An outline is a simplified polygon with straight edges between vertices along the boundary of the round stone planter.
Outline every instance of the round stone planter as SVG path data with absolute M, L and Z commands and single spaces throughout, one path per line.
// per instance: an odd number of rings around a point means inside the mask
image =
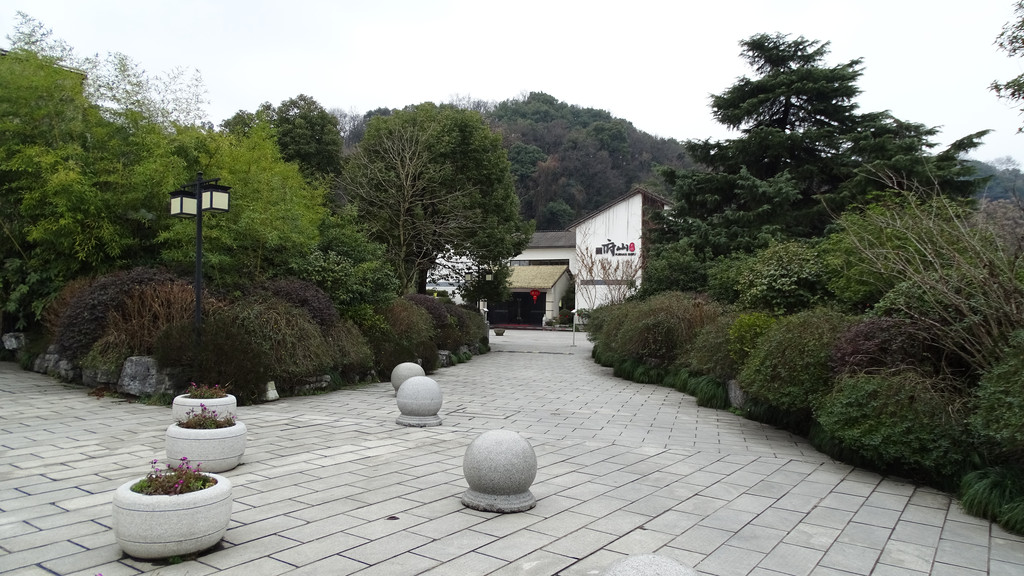
M 175 423 L 167 427 L 165 443 L 166 456 L 169 463 L 176 464 L 184 457 L 194 464 L 200 465 L 203 472 L 221 472 L 233 469 L 238 465 L 244 453 L 246 445 L 247 427 L 243 422 L 237 420 L 234 426 L 214 429 L 192 429 L 182 428 Z
M 232 505 L 232 486 L 228 478 L 215 474 L 208 474 L 217 480 L 217 484 L 204 490 L 178 495 L 144 495 L 131 491 L 131 486 L 141 479 L 136 479 L 121 485 L 113 495 L 112 522 L 116 541 L 123 551 L 133 557 L 144 559 L 164 558 L 196 553 L 211 547 L 221 540 L 229 524 Z
M 396 393 L 404 382 L 410 378 L 418 376 L 425 376 L 425 372 L 421 365 L 411 362 L 406 362 L 398 364 L 394 367 L 391 373 L 390 380 Z
M 208 410 L 216 411 L 219 416 L 229 415 L 236 418 L 237 406 L 236 398 L 233 395 L 229 394 L 224 397 L 207 399 L 193 399 L 187 394 L 183 394 L 175 397 L 172 404 L 172 417 L 175 422 L 181 421 L 188 418 L 188 412 L 193 409 L 196 414 L 201 411 L 201 405 L 205 405 Z
M 463 495 L 461 501 L 465 506 L 480 511 L 506 513 L 527 511 L 536 505 L 536 498 L 529 489 L 536 477 L 537 469 L 537 459 L 533 447 L 516 432 L 507 430 L 493 430 L 480 434 L 468 447 L 463 458 L 463 472 L 469 488 Z
M 442 419 L 438 414 L 443 402 L 443 397 L 441 389 L 437 382 L 427 376 L 413 376 L 400 385 L 396 393 L 396 401 L 401 414 L 396 420 L 397 424 L 414 427 L 425 427 L 442 425 Z

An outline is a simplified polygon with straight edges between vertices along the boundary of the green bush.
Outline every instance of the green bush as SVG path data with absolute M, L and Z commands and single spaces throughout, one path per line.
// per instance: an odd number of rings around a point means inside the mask
M 976 389 L 972 403 L 972 414 L 970 421 L 973 430 L 986 440 L 993 443 L 999 453 L 1015 455 L 1017 459 L 1024 456 L 1024 329 L 1014 333 L 1001 361 L 983 375 Z
M 730 255 L 717 258 L 707 267 L 707 292 L 715 300 L 722 303 L 733 304 L 737 302 L 741 295 L 738 287 L 745 269 L 750 266 L 753 259 L 751 255 L 740 253 L 735 253 Z
M 741 386 L 748 394 L 781 409 L 798 413 L 808 413 L 816 400 L 829 392 L 831 385 L 831 373 L 829 365 L 830 352 L 837 337 L 850 323 L 850 318 L 828 309 L 815 309 L 784 318 L 773 324 L 760 339 L 745 363 L 738 379 Z
M 706 297 L 676 292 L 665 292 L 642 301 L 623 304 L 624 313 L 618 318 L 618 324 L 605 341 L 615 355 L 624 358 L 633 358 L 656 363 L 673 364 L 689 349 L 700 330 L 720 316 L 722 312 L 721 306 Z
M 253 403 L 260 401 L 267 382 L 274 380 L 281 395 L 291 394 L 309 378 L 330 373 L 335 366 L 337 356 L 330 342 L 305 311 L 276 298 L 261 296 L 242 300 L 213 311 L 204 319 L 198 374 L 189 371 L 191 379 L 210 385 L 229 386 L 241 403 Z M 161 367 L 194 367 L 194 362 L 190 324 L 184 322 L 168 326 L 158 338 L 155 355 Z
M 777 314 L 786 314 L 804 310 L 825 300 L 827 293 L 825 285 L 825 269 L 818 256 L 812 248 L 801 242 L 787 242 L 774 244 L 756 253 L 740 275 L 736 287 L 739 294 L 738 303 L 747 308 L 771 312 Z
M 701 373 L 710 375 L 723 381 L 727 381 L 736 377 L 741 365 L 734 359 L 729 350 L 730 339 L 730 329 L 739 315 L 733 313 L 724 313 L 700 330 L 684 358 L 685 365 Z
M 775 317 L 759 312 L 740 314 L 728 329 L 728 340 L 725 347 L 733 361 L 740 367 L 745 363 L 750 354 L 756 347 L 761 337 L 778 321 Z
M 836 383 L 833 390 L 817 403 L 814 414 L 821 427 L 845 446 L 859 453 L 875 468 L 884 472 L 893 472 L 944 485 L 951 479 L 958 478 L 965 468 L 970 450 L 965 441 L 966 425 L 956 414 L 957 397 L 946 392 L 949 383 L 924 376 L 912 370 L 875 375 L 869 374 L 842 377 Z
M 379 312 L 383 322 L 365 327 L 364 331 L 374 355 L 374 363 L 377 373 L 381 375 L 389 374 L 394 367 L 403 362 L 420 362 L 426 373 L 435 372 L 438 366 L 438 349 L 434 341 L 436 332 L 432 318 L 426 310 L 404 298 L 397 298 Z
M 436 336 L 436 345 L 438 349 L 443 350 L 455 351 L 464 343 L 459 324 L 459 319 L 452 316 L 449 306 L 455 307 L 429 295 L 421 294 L 409 294 L 402 298 L 422 308 L 428 313 L 433 323 Z
M 332 361 L 334 374 L 342 379 L 344 383 L 355 383 L 367 378 L 374 369 L 374 356 L 367 340 L 352 321 L 347 319 L 339 319 L 327 336 L 333 354 Z
M 615 349 L 613 340 L 619 328 L 634 308 L 639 305 L 638 301 L 628 301 L 620 304 L 601 306 L 588 312 L 587 328 L 588 326 L 587 338 L 594 343 L 593 354 L 598 363 L 606 367 L 612 366 L 623 357 L 621 352 Z

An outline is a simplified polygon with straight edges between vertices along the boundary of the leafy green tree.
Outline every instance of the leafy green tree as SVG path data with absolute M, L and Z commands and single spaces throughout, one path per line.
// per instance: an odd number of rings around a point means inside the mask
M 896 119 L 887 113 L 858 114 L 854 100 L 860 92 L 856 84 L 862 74 L 860 58 L 833 66 L 825 65 L 829 44 L 780 34 L 758 34 L 742 42 L 744 58 L 756 73 L 754 78 L 743 77 L 721 94 L 712 97 L 712 113 L 719 122 L 742 133 L 740 138 L 721 141 L 689 141 L 684 148 L 705 171 L 664 169 L 661 175 L 674 192 L 675 206 L 663 217 L 659 242 L 669 243 L 689 237 L 698 256 L 708 260 L 737 251 L 751 252 L 783 239 L 821 237 L 836 214 L 852 204 L 864 202 L 872 192 L 885 189 L 915 189 L 921 182 L 938 183 L 951 195 L 968 196 L 979 183 L 969 179 L 971 167 L 961 156 L 977 145 L 984 132 L 969 135 L 935 156 L 929 153 L 936 130 Z
M 209 156 L 201 152 L 200 167 L 207 177 L 218 176 L 223 185 L 231 186 L 230 211 L 203 219 L 204 246 L 204 272 L 213 284 L 226 288 L 239 288 L 260 279 L 288 275 L 293 263 L 303 258 L 317 245 L 320 225 L 326 215 L 324 188 L 307 182 L 296 165 L 283 160 L 267 125 L 257 125 L 244 137 L 227 134 L 201 131 L 200 137 L 208 140 L 206 147 L 215 153 Z M 164 261 L 186 270 L 194 261 L 195 224 L 190 220 L 178 221 L 160 235 Z
M 486 126 L 477 112 L 426 103 L 386 116 L 377 116 L 370 120 L 365 137 L 343 171 L 344 194 L 356 206 L 369 237 L 386 246 L 387 256 L 398 274 L 402 292 L 425 292 L 427 274 L 447 271 L 463 278 L 467 261 L 484 268 L 496 268 L 525 248 L 532 230 L 518 216 L 519 203 L 514 190 L 507 157 L 499 136 Z
M 221 122 L 220 127 L 223 131 L 236 135 L 246 135 L 258 125 L 266 123 L 271 126 L 282 156 L 286 161 L 296 162 L 307 179 L 330 178 L 338 174 L 341 166 L 341 155 L 343 144 L 338 116 L 329 112 L 312 97 L 301 94 L 296 97 L 285 100 L 276 108 L 266 101 L 254 112 L 240 110 L 231 117 Z
M 298 163 L 304 175 L 308 178 L 333 176 L 340 173 L 342 141 L 337 117 L 330 113 L 314 99 L 304 94 L 284 101 L 276 108 L 274 123 L 282 156 L 287 161 L 294 161 Z
M 100 108 L 86 99 L 82 73 L 59 66 L 54 59 L 16 48 L 0 59 L 0 128 L 0 222 L 3 228 L 0 250 L 4 263 L 1 283 L 5 310 L 21 327 L 31 324 L 64 283 L 71 279 L 152 262 L 156 257 L 155 237 L 166 221 L 157 216 L 166 213 L 166 191 L 180 178 L 182 163 L 174 157 L 165 130 L 138 112 L 125 110 L 115 121 L 105 118 Z
M 546 204 L 537 222 L 538 229 L 545 230 L 564 230 L 571 223 L 575 220 L 575 212 L 567 203 L 560 199 L 557 199 Z
M 399 294 L 399 287 L 394 270 L 384 257 L 385 250 L 383 246 L 371 241 L 361 232 L 358 222 L 358 216 L 352 207 L 346 207 L 324 219 L 320 226 L 320 239 L 316 247 L 292 265 L 296 276 L 311 281 L 326 292 L 343 315 L 356 320 L 365 321 L 375 309 L 384 307 Z
M 1018 57 L 1024 54 L 1024 0 L 1017 0 L 1014 4 L 1013 20 L 1008 21 L 996 41 L 997 46 L 1012 57 Z M 1004 82 L 993 81 L 990 87 L 999 97 L 1017 105 L 1024 104 L 1024 73 Z M 1024 131 L 1024 124 L 1017 131 Z M 1024 106 L 1020 109 L 1024 113 Z

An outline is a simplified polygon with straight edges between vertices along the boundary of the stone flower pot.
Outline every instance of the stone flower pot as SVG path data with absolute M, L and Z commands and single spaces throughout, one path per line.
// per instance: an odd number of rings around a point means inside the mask
M 176 495 L 144 495 L 132 491 L 130 487 L 142 478 L 133 480 L 120 486 L 113 495 L 112 520 L 116 541 L 123 551 L 133 557 L 144 559 L 164 558 L 196 553 L 211 547 L 220 541 L 229 525 L 232 506 L 232 483 L 226 478 L 216 474 L 207 474 L 217 480 L 216 485 L 199 491 Z
M 187 394 L 175 396 L 172 405 L 172 417 L 175 422 L 185 420 L 189 411 L 194 410 L 197 414 L 201 410 L 200 405 L 205 405 L 207 409 L 215 411 L 221 416 L 227 416 L 236 417 L 237 405 L 236 397 L 228 393 L 225 397 L 206 399 L 193 399 Z
M 167 427 L 165 441 L 166 456 L 169 463 L 178 463 L 184 457 L 190 461 L 201 466 L 202 472 L 221 472 L 231 470 L 238 465 L 245 451 L 247 434 L 247 426 L 242 422 L 236 421 L 234 426 L 211 429 L 193 429 L 183 428 L 174 423 Z

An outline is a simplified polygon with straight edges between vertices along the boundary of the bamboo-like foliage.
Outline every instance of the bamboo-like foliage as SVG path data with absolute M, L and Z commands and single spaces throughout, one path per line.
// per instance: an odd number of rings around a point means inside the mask
M 884 311 L 916 320 L 926 334 L 939 337 L 947 351 L 956 351 L 976 369 L 984 371 L 997 363 L 1011 333 L 1024 325 L 1024 252 L 1019 241 L 1006 242 L 991 221 L 977 217 L 977 213 L 946 197 L 917 190 L 915 195 L 905 194 L 892 204 L 874 206 L 857 215 L 849 214 L 841 219 L 842 232 L 857 252 L 858 267 L 865 271 L 863 282 L 887 282 L 891 288 L 878 305 Z

